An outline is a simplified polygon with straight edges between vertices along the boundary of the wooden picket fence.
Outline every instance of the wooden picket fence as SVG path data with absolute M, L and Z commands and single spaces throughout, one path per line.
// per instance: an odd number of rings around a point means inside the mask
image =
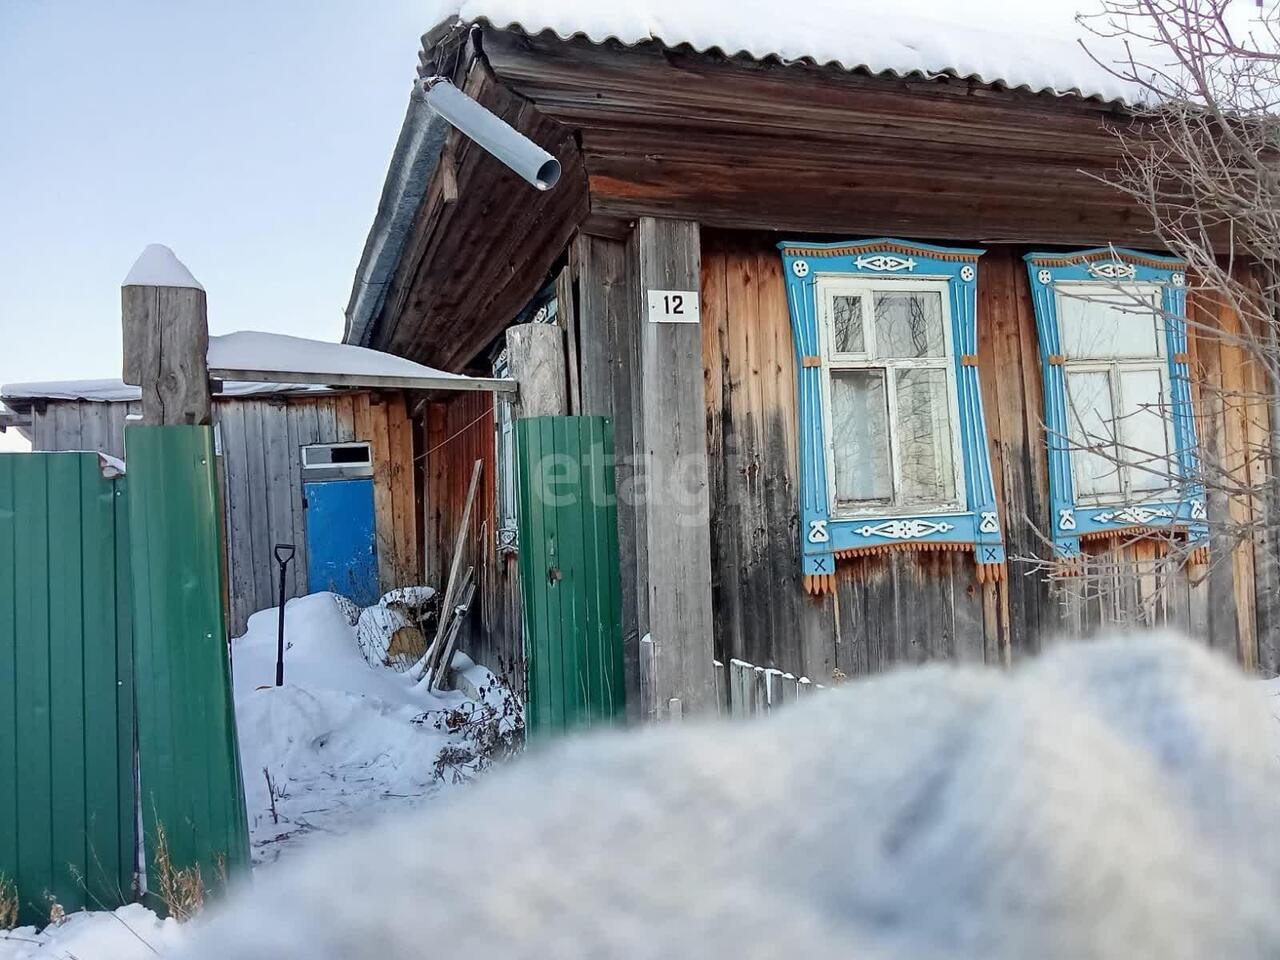
M 770 712 L 808 696 L 824 687 L 808 679 L 777 669 L 759 667 L 738 659 L 731 659 L 727 666 L 719 661 L 714 661 L 718 700 L 721 713 L 736 717 L 749 717 Z
M 785 705 L 800 700 L 825 687 L 810 680 L 776 668 L 763 668 L 738 659 L 731 659 L 727 666 L 719 660 L 713 660 L 718 713 L 734 717 L 750 717 L 768 713 Z M 646 720 L 679 720 L 683 714 L 682 704 L 678 699 L 662 705 L 655 702 L 654 675 L 658 668 L 653 639 L 647 635 L 640 639 L 639 676 L 641 715 Z

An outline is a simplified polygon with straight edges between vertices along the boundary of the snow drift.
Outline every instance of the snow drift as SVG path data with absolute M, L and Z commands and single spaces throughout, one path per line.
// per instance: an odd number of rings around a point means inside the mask
M 519 958 L 612 957 L 1147 958 L 1251 957 L 1280 955 L 1280 863 L 1273 824 L 1280 779 L 1264 698 L 1231 667 L 1190 643 L 1147 639 L 1063 647 L 1011 675 L 936 666 L 836 689 L 758 723 L 706 723 L 580 738 L 528 759 L 406 821 L 311 852 L 239 897 L 192 944 L 190 958 L 417 958 L 437 955 Z
M 359 649 L 349 613 L 332 593 L 320 593 L 291 600 L 286 605 L 285 686 L 274 688 L 277 647 L 278 607 L 252 615 L 245 635 L 232 642 L 233 671 L 239 741 L 254 863 L 272 864 L 285 854 L 294 855 L 312 834 L 341 834 L 416 806 L 441 788 L 435 765 L 441 751 L 460 738 L 428 721 L 433 715 L 460 707 L 481 688 L 500 705 L 503 692 L 490 672 L 459 655 L 453 660 L 467 691 L 429 692 L 405 673 L 367 663 Z

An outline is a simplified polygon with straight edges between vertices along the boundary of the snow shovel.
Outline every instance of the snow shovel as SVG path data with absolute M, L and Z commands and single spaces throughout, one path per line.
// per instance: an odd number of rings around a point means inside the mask
M 279 596 L 278 644 L 275 685 L 278 687 L 283 685 L 284 674 L 286 579 L 287 567 L 297 551 L 294 544 L 277 544 L 274 548 L 274 556 L 280 567 Z

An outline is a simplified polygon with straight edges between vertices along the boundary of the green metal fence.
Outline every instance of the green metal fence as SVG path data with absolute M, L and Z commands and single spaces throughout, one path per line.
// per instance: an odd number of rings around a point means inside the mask
M 135 621 L 134 636 L 138 677 L 137 704 L 141 803 L 149 876 L 155 876 L 159 829 L 163 827 L 171 864 L 180 870 L 198 866 L 207 888 L 249 866 L 249 843 L 235 726 L 223 604 L 218 492 L 211 428 L 195 426 L 131 426 L 126 429 Z
M 520 550 L 519 555 L 526 659 L 528 664 L 526 723 L 530 738 L 619 719 L 625 715 L 625 690 L 621 642 L 617 529 L 611 421 L 601 417 L 541 417 L 518 420 L 515 425 Z
M 21 922 L 43 923 L 55 901 L 67 910 L 131 900 L 136 850 L 133 754 L 133 675 L 125 480 L 104 480 L 94 453 L 0 454 L 0 872 L 18 887 Z

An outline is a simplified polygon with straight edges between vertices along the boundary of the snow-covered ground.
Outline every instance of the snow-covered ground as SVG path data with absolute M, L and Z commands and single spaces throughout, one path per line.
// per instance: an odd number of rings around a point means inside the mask
M 232 642 L 233 672 L 240 745 L 254 862 L 259 866 L 276 862 L 317 834 L 341 834 L 378 818 L 414 807 L 443 787 L 434 774 L 437 754 L 458 738 L 434 727 L 430 720 L 444 711 L 464 705 L 468 697 L 457 691 L 431 693 L 408 673 L 370 666 L 360 655 L 352 627 L 329 593 L 320 593 L 286 603 L 285 686 L 274 688 L 278 609 L 263 610 L 250 618 L 246 634 Z M 455 661 L 477 685 L 491 685 L 492 675 L 459 655 Z
M 130 904 L 112 912 L 87 912 L 71 914 L 61 923 L 39 932 L 32 926 L 0 933 L 0 960 L 148 960 L 170 952 L 183 940 L 183 930 L 175 920 L 159 920 L 153 912 L 138 904 Z

